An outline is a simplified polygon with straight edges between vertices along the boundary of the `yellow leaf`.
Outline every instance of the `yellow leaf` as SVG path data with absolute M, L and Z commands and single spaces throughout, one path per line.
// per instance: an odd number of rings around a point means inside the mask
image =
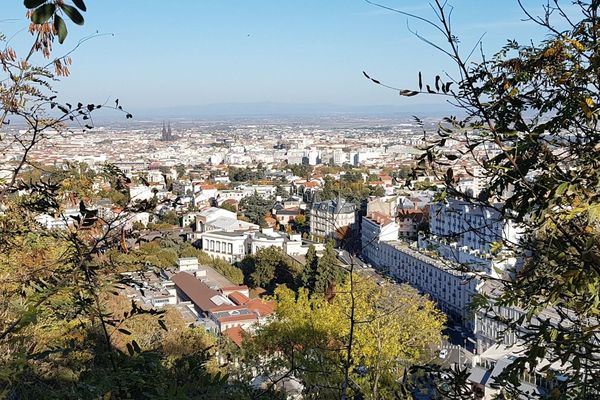
M 595 107 L 594 106 L 594 103 L 592 99 L 590 97 L 586 97 L 588 98 L 585 98 L 585 103 L 591 108 Z

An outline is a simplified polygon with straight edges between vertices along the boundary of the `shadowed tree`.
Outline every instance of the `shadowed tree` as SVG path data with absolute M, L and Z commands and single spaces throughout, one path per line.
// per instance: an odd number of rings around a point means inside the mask
M 545 2 L 539 16 L 517 1 L 529 23 L 537 26 L 546 38 L 540 42 L 520 43 L 511 39 L 495 56 L 486 57 L 481 48 L 480 41 L 465 49 L 451 27 L 452 6 L 436 0 L 432 4 L 435 16 L 430 19 L 379 5 L 433 28 L 443 43 L 424 37 L 413 30 L 416 35 L 451 59 L 456 67 L 456 77 L 442 74 L 428 80 L 419 73 L 415 89 L 398 89 L 401 96 L 427 95 L 444 97 L 457 106 L 463 117 L 451 116 L 444 119 L 433 133 L 422 129 L 427 143 L 412 178 L 427 169 L 445 184 L 435 200 L 442 202 L 454 197 L 472 206 L 493 210 L 505 221 L 519 228 L 519 241 L 504 239 L 494 245 L 496 257 L 514 255 L 523 261 L 496 278 L 478 273 L 472 265 L 461 264 L 459 269 L 483 280 L 496 289 L 478 297 L 474 308 L 507 327 L 503 333 L 516 332 L 524 349 L 497 380 L 505 392 L 516 396 L 521 375 L 539 366 L 542 359 L 563 366 L 563 379 L 555 380 L 555 386 L 549 394 L 552 398 L 579 399 L 597 398 L 600 392 L 600 331 L 598 322 L 600 314 L 600 130 L 598 125 L 600 108 L 600 31 L 599 2 L 595 0 L 567 2 L 556 0 Z M 458 183 L 459 175 L 474 175 L 484 183 L 481 193 L 464 192 Z M 508 309 L 515 310 L 518 316 L 514 318 L 503 317 Z M 395 89 L 390 85 L 364 74 L 376 84 Z M 452 150 L 447 148 L 450 143 L 457 143 Z

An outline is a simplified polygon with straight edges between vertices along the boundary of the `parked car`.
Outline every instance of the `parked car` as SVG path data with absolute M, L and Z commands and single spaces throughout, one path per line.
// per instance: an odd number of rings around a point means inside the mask
M 448 350 L 446 349 L 442 349 L 439 353 L 439 358 L 444 359 L 448 356 Z

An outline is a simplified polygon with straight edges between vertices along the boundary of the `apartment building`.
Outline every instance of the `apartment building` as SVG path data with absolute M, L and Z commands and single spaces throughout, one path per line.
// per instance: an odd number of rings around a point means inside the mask
M 399 230 L 399 226 L 393 218 L 378 212 L 372 212 L 361 219 L 361 252 L 366 261 L 374 265 L 380 265 L 380 242 L 394 241 L 398 239 Z
M 219 258 L 231 263 L 239 262 L 248 254 L 246 246 L 248 235 L 246 232 L 238 231 L 209 231 L 201 234 L 202 250 L 212 257 Z
M 338 196 L 338 199 L 318 202 L 314 202 L 310 211 L 310 233 L 320 237 L 327 237 L 339 239 L 345 228 L 352 228 L 356 221 L 356 207 L 351 203 L 347 202 Z
M 455 319 L 463 322 L 466 327 L 473 328 L 473 322 L 468 307 L 472 300 L 475 293 L 479 290 L 483 283 L 478 279 L 457 271 L 451 263 L 438 257 L 432 253 L 428 255 L 424 251 L 413 248 L 401 241 L 389 241 L 379 243 L 379 269 L 398 281 L 407 283 L 430 296 L 436 301 L 440 309 Z

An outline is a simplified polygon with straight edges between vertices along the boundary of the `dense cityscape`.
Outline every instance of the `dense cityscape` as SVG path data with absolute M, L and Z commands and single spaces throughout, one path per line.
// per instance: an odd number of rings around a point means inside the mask
M 366 0 L 309 3 L 293 12 L 277 2 L 189 2 L 177 20 L 146 3 L 105 1 L 89 14 L 85 0 L 25 0 L 5 9 L 26 17 L 0 20 L 0 67 L 0 399 L 226 399 L 593 400 L 600 398 L 600 51 L 600 1 L 548 2 L 539 9 L 517 0 L 516 12 L 504 4 L 470 4 L 454 26 L 454 6 L 433 0 L 422 17 L 423 4 L 409 0 L 404 8 Z M 409 34 L 447 58 L 438 64 L 402 37 L 402 54 L 389 51 L 393 17 L 406 18 Z M 496 53 L 484 51 L 484 37 L 471 34 L 482 27 L 491 30 Z M 110 46 L 89 51 L 89 40 L 113 37 Z M 77 31 L 98 24 L 118 30 L 116 34 Z M 74 96 L 104 97 L 109 99 L 97 104 L 64 99 Z M 122 90 L 135 112 L 115 98 L 111 91 Z M 504 40 L 509 27 L 524 40 Z M 390 93 L 399 104 L 379 105 Z M 433 29 L 433 37 L 413 27 Z M 462 38 L 473 47 L 466 54 Z M 201 95 L 205 105 L 193 105 Z
M 268 322 L 275 306 L 273 302 L 261 302 L 254 289 L 260 287 L 244 265 L 266 251 L 278 252 L 284 263 L 306 265 L 310 249 L 322 258 L 329 242 L 338 268 L 366 275 L 380 285 L 400 285 L 406 283 L 431 298 L 447 317 L 446 339 L 432 349 L 440 365 L 468 367 L 471 372 L 470 382 L 489 396 L 495 390 L 481 383 L 481 379 L 515 354 L 516 334 L 504 334 L 504 327 L 484 312 L 473 314 L 468 307 L 477 293 L 495 291 L 495 285 L 470 273 L 458 273 L 457 266 L 468 265 L 484 275 L 499 277 L 517 264 L 516 255 L 493 251 L 494 244 L 505 240 L 516 241 L 517 230 L 490 209 L 479 208 L 457 200 L 441 203 L 433 199 L 444 183 L 438 176 L 423 174 L 407 185 L 407 180 L 426 142 L 421 126 L 437 122 L 408 120 L 385 126 L 376 120 L 365 122 L 340 121 L 333 125 L 229 125 L 192 122 L 163 122 L 143 129 L 119 130 L 100 128 L 87 132 L 66 134 L 37 145 L 30 153 L 32 163 L 60 171 L 74 169 L 91 177 L 86 207 L 97 209 L 99 217 L 118 220 L 128 240 L 122 245 L 127 252 L 140 247 L 140 238 L 149 241 L 171 236 L 173 241 L 187 243 L 202 251 L 201 262 L 198 257 L 181 257 L 173 264 L 150 265 L 161 269 L 159 275 L 136 273 L 122 295 L 154 308 L 175 307 L 187 323 L 227 337 L 240 347 L 245 334 Z M 108 183 L 102 172 L 108 163 L 118 168 L 128 179 L 130 202 L 158 200 L 155 208 L 141 212 L 123 212 L 123 200 L 104 188 Z M 79 196 L 74 196 L 61 215 L 40 214 L 35 219 L 50 229 L 70 229 L 79 213 Z M 485 185 L 485 179 L 479 175 L 476 163 L 460 165 L 464 172 L 456 176 L 459 189 L 476 197 Z M 523 313 L 519 308 L 492 309 L 488 313 L 509 313 L 516 318 Z M 535 390 L 551 383 L 523 381 L 522 386 Z M 14 153 L 6 152 L 5 166 L 18 160 L 18 145 Z M 458 142 L 446 146 L 449 153 L 465 150 Z M 224 260 L 237 274 L 219 264 L 211 266 L 212 260 Z M 292 389 L 301 394 L 301 386 Z

